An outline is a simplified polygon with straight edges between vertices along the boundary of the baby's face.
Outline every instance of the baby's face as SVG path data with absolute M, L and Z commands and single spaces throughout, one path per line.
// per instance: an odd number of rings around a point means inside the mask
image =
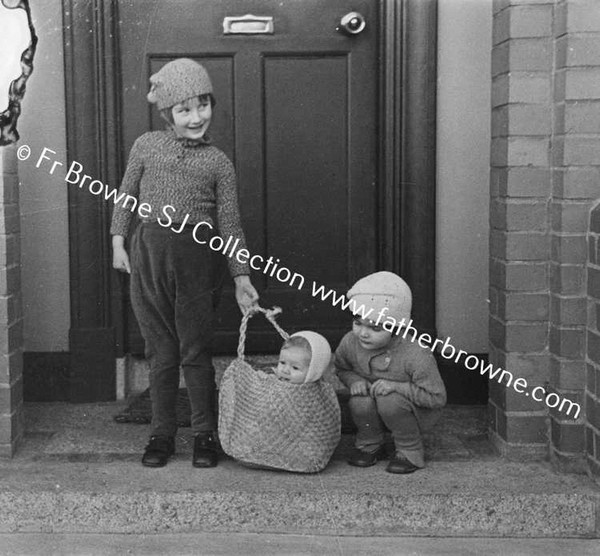
M 298 347 L 287 347 L 280 350 L 279 361 L 274 373 L 278 378 L 295 384 L 300 384 L 304 383 L 310 364 L 311 357 L 307 351 Z

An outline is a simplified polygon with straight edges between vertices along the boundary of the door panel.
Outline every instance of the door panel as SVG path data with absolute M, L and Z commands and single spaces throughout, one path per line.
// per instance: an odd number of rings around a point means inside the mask
M 311 57 L 291 59 L 268 57 L 265 61 L 265 156 L 267 161 L 266 190 L 267 251 L 285 255 L 286 260 L 293 260 L 295 268 L 306 278 L 313 276 L 315 266 L 319 267 L 319 261 L 328 261 L 318 269 L 322 281 L 334 284 L 348 275 L 348 254 L 341 246 L 346 245 L 348 236 L 347 153 L 347 65 L 345 57 L 332 57 L 317 59 Z M 277 284 L 270 280 L 269 287 L 278 288 Z M 327 233 L 327 242 L 323 242 L 323 232 Z
M 378 2 L 366 0 L 292 0 L 276 2 L 264 0 L 172 0 L 168 1 L 124 0 L 118 2 L 124 151 L 128 152 L 136 137 L 149 129 L 161 129 L 164 123 L 146 100 L 149 76 L 162 65 L 175 57 L 188 56 L 204 64 L 212 77 L 217 101 L 211 131 L 214 143 L 233 159 L 237 172 L 241 212 L 249 249 L 305 278 L 301 290 L 262 272 L 254 271 L 252 278 L 261 295 L 263 306 L 279 305 L 285 310 L 279 322 L 288 330 L 311 328 L 326 333 L 333 345 L 348 328 L 348 315 L 311 296 L 313 281 L 343 294 L 355 279 L 377 268 L 377 189 L 376 162 Z M 224 292 L 218 315 L 216 349 L 230 351 L 236 346 L 239 315 L 230 284 Z M 273 17 L 274 35 L 223 35 L 223 17 L 248 14 Z M 252 323 L 249 351 L 275 351 L 281 341 L 267 322 Z M 360 11 L 368 22 L 362 34 L 349 38 L 334 29 L 345 12 Z M 128 350 L 140 352 L 142 346 L 136 324 L 129 324 Z

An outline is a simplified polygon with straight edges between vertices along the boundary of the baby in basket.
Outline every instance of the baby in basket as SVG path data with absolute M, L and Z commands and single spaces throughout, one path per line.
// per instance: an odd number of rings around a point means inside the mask
M 331 356 L 331 349 L 327 340 L 320 334 L 310 331 L 302 331 L 291 335 L 283 344 L 280 351 L 278 364 L 274 371 L 275 376 L 279 379 L 294 384 L 301 384 L 315 382 L 322 378 L 324 372 L 330 364 Z
M 301 331 L 290 336 L 282 345 L 277 366 L 270 372 L 254 369 L 242 358 L 235 359 L 225 372 L 221 383 L 219 421 L 219 435 L 223 449 L 228 455 L 249 466 L 300 472 L 318 472 L 326 466 L 340 439 L 341 416 L 336 394 L 331 384 L 321 379 L 331 360 L 331 351 L 328 341 L 318 333 L 310 331 Z

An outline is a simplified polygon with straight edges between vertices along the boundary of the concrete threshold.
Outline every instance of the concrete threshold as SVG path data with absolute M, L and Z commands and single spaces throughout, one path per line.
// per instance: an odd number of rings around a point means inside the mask
M 21 450 L 13 460 L 0 461 L 0 533 L 107 533 L 118 534 L 197 533 L 251 533 L 359 536 L 528 537 L 598 538 L 599 489 L 587 476 L 558 474 L 545 462 L 515 462 L 498 458 L 485 439 L 485 407 L 449 407 L 434 435 L 427 438 L 428 467 L 407 477 L 385 473 L 385 461 L 365 470 L 351 467 L 343 461 L 352 439 L 346 435 L 329 466 L 321 474 L 307 475 L 250 469 L 226 458 L 214 469 L 198 470 L 191 466 L 191 435 L 189 429 L 179 429 L 176 455 L 164 469 L 148 469 L 138 463 L 148 435 L 148 425 L 116 424 L 112 417 L 124 408 L 123 402 L 100 404 L 26 404 L 26 436 Z

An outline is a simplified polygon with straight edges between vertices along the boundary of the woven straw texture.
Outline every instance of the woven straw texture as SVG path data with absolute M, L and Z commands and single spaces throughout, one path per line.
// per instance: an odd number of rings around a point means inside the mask
M 224 373 L 219 392 L 219 436 L 223 451 L 243 463 L 288 471 L 309 473 L 320 471 L 325 468 L 340 440 L 341 418 L 337 397 L 331 385 L 323 381 L 297 385 L 281 381 L 274 375 L 253 369 L 243 358 L 238 358 L 231 363 Z

